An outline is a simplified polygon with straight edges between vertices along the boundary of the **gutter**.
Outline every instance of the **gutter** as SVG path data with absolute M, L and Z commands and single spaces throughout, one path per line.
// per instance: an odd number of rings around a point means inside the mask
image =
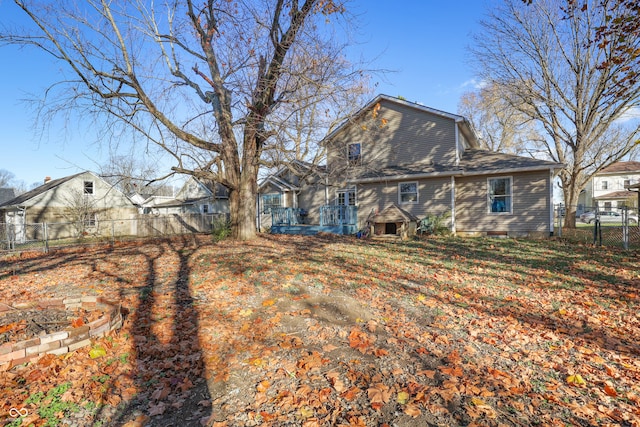
M 541 166 L 532 166 L 534 167 L 520 168 L 516 168 L 494 169 L 490 170 L 469 172 L 463 171 L 457 171 L 437 172 L 414 174 L 408 174 L 398 175 L 347 180 L 347 183 L 369 183 L 389 181 L 398 181 L 438 177 L 447 177 L 451 176 L 455 177 L 472 176 L 477 176 L 503 174 L 508 174 L 522 172 L 528 172 L 560 169 L 563 167 Z

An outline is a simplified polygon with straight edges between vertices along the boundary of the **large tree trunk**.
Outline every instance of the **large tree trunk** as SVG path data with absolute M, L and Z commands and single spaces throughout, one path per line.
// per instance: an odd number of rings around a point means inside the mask
M 250 240 L 256 238 L 256 210 L 257 186 L 255 185 L 256 179 L 251 179 L 250 174 L 242 173 L 239 188 L 230 192 L 229 198 L 230 206 L 231 234 L 232 238 L 238 240 Z

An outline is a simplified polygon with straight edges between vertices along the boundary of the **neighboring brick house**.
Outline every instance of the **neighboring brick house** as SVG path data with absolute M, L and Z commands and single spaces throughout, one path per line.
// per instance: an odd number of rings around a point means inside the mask
M 477 235 L 548 236 L 553 233 L 553 182 L 555 174 L 564 165 L 553 162 L 480 150 L 477 138 L 464 117 L 384 95 L 379 95 L 322 141 L 327 150 L 327 167 L 314 170 L 301 182 L 297 177 L 301 174 L 289 173 L 286 169 L 267 178 L 261 186 L 261 201 L 264 208 L 267 194 L 281 194 L 280 204 L 308 210 L 309 217 L 313 218 L 316 207 L 324 204 L 357 206 L 359 228 L 369 227 L 378 234 L 399 234 L 415 228 L 415 220 L 430 215 L 447 216 L 449 228 L 455 233 L 463 235 Z M 284 196 L 288 193 L 292 195 L 291 201 Z
M 611 210 L 626 206 L 631 207 L 637 210 L 638 206 L 638 195 L 636 191 L 630 191 L 629 189 L 640 183 L 640 162 L 634 161 L 622 161 L 614 163 L 595 174 L 588 182 L 584 190 L 580 195 L 577 210 L 577 214 L 587 211 L 596 210 Z

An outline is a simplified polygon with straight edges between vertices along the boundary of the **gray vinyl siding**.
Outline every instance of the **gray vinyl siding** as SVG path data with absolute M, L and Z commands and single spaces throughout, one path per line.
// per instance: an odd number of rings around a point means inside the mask
M 393 182 L 370 184 L 362 184 L 357 186 L 359 226 L 364 226 L 368 217 L 394 204 L 421 219 L 430 214 L 441 215 L 451 211 L 451 178 L 437 178 L 426 180 L 418 180 L 418 203 L 399 203 L 399 195 L 398 182 Z M 415 181 L 399 181 L 403 182 L 417 182 Z
M 498 175 L 494 176 L 480 176 L 456 178 L 456 232 L 473 233 L 500 232 L 515 233 L 549 232 L 550 206 L 550 177 L 548 171 L 526 173 Z M 512 177 L 512 212 L 507 214 L 490 214 L 487 196 L 487 178 Z
M 369 172 L 387 167 L 400 165 L 433 164 L 454 166 L 456 157 L 456 125 L 455 120 L 415 109 L 410 107 L 387 102 L 383 100 L 376 120 L 372 116 L 371 111 L 367 111 L 361 120 L 357 120 L 345 127 L 328 146 L 328 163 L 330 170 L 340 170 L 347 166 L 347 146 L 351 143 L 361 143 L 362 166 L 349 168 L 354 174 Z
M 309 184 L 304 187 L 298 195 L 298 203 L 300 208 L 307 210 L 308 213 L 307 222 L 311 224 L 319 224 L 320 220 L 320 207 L 326 204 L 325 201 L 325 187 L 320 183 L 318 184 Z

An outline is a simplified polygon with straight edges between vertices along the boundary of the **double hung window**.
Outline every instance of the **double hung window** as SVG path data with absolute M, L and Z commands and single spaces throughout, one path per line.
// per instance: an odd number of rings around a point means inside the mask
M 417 182 L 407 182 L 398 184 L 399 198 L 399 203 L 403 204 L 412 203 L 418 203 L 418 186 Z
M 492 178 L 488 179 L 488 197 L 489 213 L 512 213 L 512 181 L 510 177 L 504 178 Z

